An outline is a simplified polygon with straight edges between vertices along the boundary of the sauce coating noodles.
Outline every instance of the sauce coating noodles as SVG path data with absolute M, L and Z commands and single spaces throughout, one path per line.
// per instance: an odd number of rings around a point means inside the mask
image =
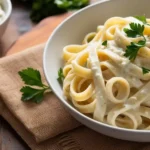
M 114 17 L 107 20 L 104 25 L 98 26 L 97 31 L 87 34 L 83 40 L 83 45 L 69 45 L 64 47 L 63 52 L 63 57 L 65 64 L 63 69 L 63 73 L 65 77 L 63 83 L 63 89 L 65 97 L 72 102 L 76 109 L 85 114 L 91 114 L 95 120 L 106 123 L 113 126 L 131 129 L 137 129 L 150 130 L 150 73 L 143 74 L 142 67 L 150 68 L 150 26 L 145 24 L 143 33 L 146 40 L 146 45 L 140 48 L 134 61 L 125 56 L 127 46 L 133 42 L 137 43 L 144 38 L 142 36 L 128 37 L 124 31 L 124 28 L 130 28 L 129 24 L 133 22 L 138 24 L 143 25 L 143 22 L 133 17 L 128 17 L 124 18 L 120 17 Z M 147 20 L 148 24 L 150 21 L 148 18 Z M 106 42 L 104 46 L 103 44 L 104 40 Z

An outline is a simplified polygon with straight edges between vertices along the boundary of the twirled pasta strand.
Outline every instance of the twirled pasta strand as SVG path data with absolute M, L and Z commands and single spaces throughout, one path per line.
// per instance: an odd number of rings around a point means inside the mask
M 145 67 L 150 68 L 150 40 L 148 36 L 150 33 L 150 26 L 145 24 L 144 34 L 147 41 L 146 45 L 139 50 L 135 61 L 131 61 L 126 57 L 124 55 L 126 51 L 126 46 L 133 42 L 137 42 L 144 39 L 142 36 L 132 38 L 127 36 L 124 32 L 124 28 L 129 28 L 129 23 L 134 22 L 142 25 L 143 23 L 137 19 L 133 17 L 121 18 L 123 17 L 114 17 L 107 20 L 104 25 L 99 25 L 96 32 L 92 32 L 86 35 L 83 41 L 83 45 L 69 45 L 63 48 L 63 58 L 65 62 L 65 65 L 63 69 L 63 73 L 65 78 L 63 84 L 63 88 L 64 94 L 72 103 L 79 111 L 85 114 L 92 114 L 93 118 L 99 121 L 118 127 L 133 129 L 139 129 L 150 130 L 150 73 L 143 74 L 141 67 Z M 107 45 L 102 44 L 105 41 L 107 41 Z M 147 19 L 147 22 L 150 22 L 150 19 Z

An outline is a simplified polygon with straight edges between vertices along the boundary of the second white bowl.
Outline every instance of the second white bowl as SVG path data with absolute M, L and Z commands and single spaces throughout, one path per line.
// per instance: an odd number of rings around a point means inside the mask
M 4 19 L 0 22 L 0 38 L 1 38 L 5 31 L 7 27 L 8 23 L 9 20 L 11 15 L 12 9 L 12 5 L 10 0 L 1 0 L 0 3 L 0 4 L 2 7 L 5 13 Z

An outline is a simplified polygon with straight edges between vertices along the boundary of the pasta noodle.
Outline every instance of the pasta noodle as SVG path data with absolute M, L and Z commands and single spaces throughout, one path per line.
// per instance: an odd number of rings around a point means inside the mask
M 63 86 L 64 95 L 80 112 L 88 115 L 89 114 L 96 120 L 113 126 L 131 129 L 148 130 L 150 129 L 150 68 L 150 26 L 144 23 L 140 20 L 134 17 L 128 17 L 124 18 L 120 17 L 112 17 L 106 21 L 103 25 L 98 26 L 96 32 L 88 33 L 83 40 L 83 43 L 80 45 L 69 45 L 64 47 L 63 52 L 63 58 L 65 62 L 63 70 L 64 77 Z M 143 41 L 143 37 L 146 41 L 145 45 L 140 47 L 136 54 L 135 59 L 130 59 L 130 57 L 127 57 L 127 48 L 131 45 Z M 144 29 L 143 34 L 133 37 L 127 35 L 125 31 L 126 29 L 130 29 L 132 23 L 137 24 L 137 27 L 141 25 Z M 143 73 L 143 69 L 147 68 L 145 73 Z M 149 19 L 146 20 L 149 22 Z

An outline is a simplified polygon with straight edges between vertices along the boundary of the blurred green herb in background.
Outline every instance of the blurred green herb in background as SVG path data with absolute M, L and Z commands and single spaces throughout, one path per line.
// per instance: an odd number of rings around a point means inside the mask
M 27 4 L 27 6 L 31 8 L 31 12 L 30 16 L 32 21 L 34 22 L 38 22 L 45 18 L 46 17 L 55 15 L 63 13 L 69 10 L 75 9 L 79 9 L 84 7 L 88 5 L 89 4 L 89 0 L 20 0 L 23 2 Z
M 66 11 L 63 9 L 58 8 L 56 4 L 55 4 L 53 0 L 34 0 L 34 1 L 32 5 L 32 9 L 31 14 L 30 16 L 33 22 L 38 22 L 44 18 L 50 16 L 58 14 L 63 13 Z
M 55 0 L 55 4 L 60 8 L 68 10 L 71 9 L 79 9 L 85 7 L 87 4 L 88 6 L 89 0 Z

